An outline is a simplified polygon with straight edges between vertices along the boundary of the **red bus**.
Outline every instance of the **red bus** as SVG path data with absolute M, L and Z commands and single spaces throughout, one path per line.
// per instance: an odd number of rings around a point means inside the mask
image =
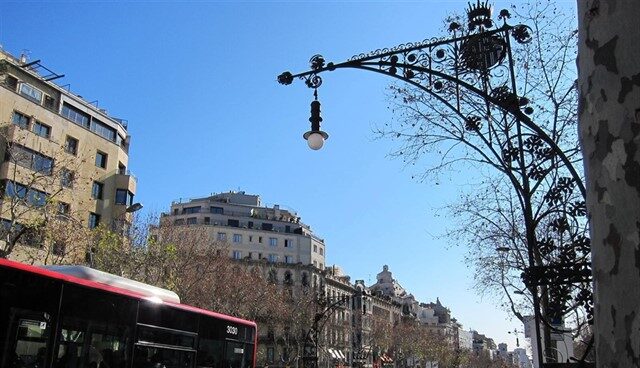
M 63 266 L 46 269 L 0 259 L 0 368 L 255 368 L 257 333 L 256 323 L 181 304 L 176 293 L 81 266 Z

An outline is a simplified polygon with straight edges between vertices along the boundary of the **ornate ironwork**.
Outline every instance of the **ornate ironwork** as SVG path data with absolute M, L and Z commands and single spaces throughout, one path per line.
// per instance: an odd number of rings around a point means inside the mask
M 537 326 L 541 324 L 540 290 L 546 289 L 548 301 L 544 313 L 547 318 L 558 319 L 575 304 L 585 307 L 589 319 L 592 315 L 590 249 L 589 239 L 579 230 L 586 223 L 585 188 L 581 177 L 571 161 L 553 138 L 529 117 L 535 112 L 528 97 L 518 95 L 511 44 L 511 37 L 517 45 L 532 42 L 532 30 L 526 24 L 510 25 L 506 21 L 512 17 L 508 10 L 501 10 L 498 17 L 504 23 L 496 28 L 491 17 L 491 8 L 487 1 L 477 0 L 467 8 L 467 27 L 452 21 L 448 29 L 454 36 L 450 38 L 432 38 L 355 55 L 346 61 L 338 63 L 327 63 L 322 55 L 315 55 L 310 59 L 311 70 L 296 74 L 287 71 L 278 76 L 278 83 L 289 85 L 296 79 L 303 80 L 308 87 L 316 89 L 322 84 L 321 73 L 346 68 L 354 68 L 380 73 L 397 79 L 416 87 L 446 106 L 463 121 L 464 129 L 471 134 L 491 137 L 492 122 L 498 121 L 508 127 L 513 127 L 514 133 L 498 143 L 490 143 L 497 151 L 507 174 L 515 181 L 523 178 L 539 182 L 543 180 L 552 181 L 543 197 L 543 214 L 534 221 L 531 213 L 525 214 L 529 266 L 521 277 L 532 294 Z M 558 173 L 561 168 L 569 177 L 551 177 L 550 172 Z M 478 110 L 478 106 L 485 106 L 484 115 Z M 526 192 L 532 190 L 526 187 L 518 189 Z M 574 288 L 572 300 L 570 286 Z

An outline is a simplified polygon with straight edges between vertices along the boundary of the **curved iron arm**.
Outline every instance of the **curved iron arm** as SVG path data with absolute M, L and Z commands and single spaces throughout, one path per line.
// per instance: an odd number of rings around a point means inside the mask
M 400 53 L 404 53 L 434 47 L 432 44 L 417 47 L 413 47 L 366 58 L 346 61 L 338 64 L 328 63 L 326 66 L 296 74 L 285 72 L 278 76 L 278 83 L 288 86 L 296 78 L 309 80 L 325 72 L 338 69 L 349 68 L 372 71 L 401 80 L 434 96 L 432 89 L 405 76 L 386 72 L 382 67 L 394 67 L 434 76 L 452 82 L 486 101 L 512 116 L 534 132 L 548 145 L 564 164 L 574 180 L 584 198 L 586 198 L 586 190 L 582 178 L 564 152 L 550 136 L 539 126 L 532 121 L 518 106 L 501 100 L 458 78 L 433 69 L 417 65 L 379 60 L 374 60 Z M 466 119 L 461 112 L 449 103 L 445 103 L 454 113 Z M 510 29 L 514 27 L 504 27 L 489 34 Z M 319 87 L 315 81 L 310 87 L 315 88 Z M 469 37 L 461 37 L 453 40 L 465 40 Z M 435 45 L 440 45 L 445 42 L 439 42 Z

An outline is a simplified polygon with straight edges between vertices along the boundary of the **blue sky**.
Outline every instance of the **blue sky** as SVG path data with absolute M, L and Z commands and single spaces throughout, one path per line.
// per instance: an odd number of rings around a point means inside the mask
M 0 45 L 15 56 L 27 49 L 32 60 L 41 59 L 44 65 L 65 76 L 58 84 L 70 84 L 72 91 L 108 110 L 111 115 L 128 120 L 132 139 L 129 167 L 138 178 L 137 199 L 151 212 L 167 211 L 172 200 L 237 189 L 260 195 L 265 203 L 293 207 L 327 244 L 327 263 L 340 265 L 354 279 L 364 279 L 369 285 L 386 263 L 398 281 L 421 301 L 429 302 L 439 298 L 465 327 L 476 329 L 514 348 L 516 340 L 506 332 L 523 328 L 489 300 L 481 300 L 471 288 L 473 276 L 463 263 L 464 245 L 454 246 L 436 237 L 447 229 L 447 218 L 434 216 L 438 209 L 454 200 L 469 181 L 464 173 L 421 184 L 411 178 L 420 169 L 386 157 L 395 144 L 387 140 L 375 140 L 371 129 L 392 119 L 386 93 L 390 80 L 373 73 L 344 70 L 326 74 L 318 95 L 322 103 L 323 128 L 331 136 L 321 151 L 310 151 L 301 136 L 307 129 L 312 91 L 299 81 L 288 87 L 277 84 L 276 76 L 287 69 L 293 72 L 307 70 L 309 57 L 320 52 L 329 61 L 340 62 L 358 53 L 441 35 L 446 14 L 464 11 L 467 1 L 418 1 L 288 2 L 259 1 L 243 2 L 96 1 L 0 2 Z M 575 13 L 575 1 L 565 1 L 567 10 Z

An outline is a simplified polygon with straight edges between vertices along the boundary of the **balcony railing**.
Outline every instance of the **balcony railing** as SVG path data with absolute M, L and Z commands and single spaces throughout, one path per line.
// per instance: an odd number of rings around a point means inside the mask
M 108 176 L 115 175 L 125 175 L 130 177 L 133 182 L 137 184 L 137 178 L 130 170 L 124 169 L 126 170 L 121 169 L 117 169 L 110 172 L 109 172 Z

